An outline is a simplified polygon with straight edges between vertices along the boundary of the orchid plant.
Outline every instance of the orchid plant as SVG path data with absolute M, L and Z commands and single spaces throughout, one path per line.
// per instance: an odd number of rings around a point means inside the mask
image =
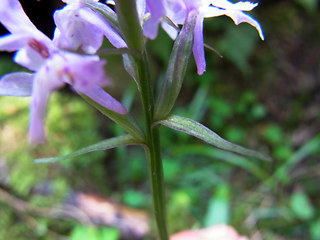
M 0 7 L 0 21 L 10 33 L 0 37 L 0 51 L 15 52 L 14 61 L 32 72 L 18 72 L 5 75 L 0 79 L 0 95 L 23 97 L 31 96 L 29 135 L 31 144 L 40 144 L 45 142 L 45 119 L 47 104 L 52 92 L 68 84 L 83 98 L 90 104 L 123 128 L 128 134 L 108 139 L 76 151 L 65 156 L 39 159 L 35 162 L 53 162 L 60 161 L 93 151 L 104 150 L 126 145 L 139 145 L 144 148 L 148 166 L 153 198 L 154 214 L 160 240 L 168 240 L 164 182 L 161 155 L 159 126 L 163 126 L 192 135 L 216 147 L 244 155 L 268 160 L 268 157 L 260 153 L 226 141 L 209 129 L 194 120 L 171 114 L 182 85 L 189 59 L 192 52 L 197 66 L 198 75 L 202 75 L 206 69 L 203 33 L 203 22 L 205 18 L 227 15 L 237 24 L 247 22 L 256 28 L 261 38 L 265 39 L 259 23 L 245 12 L 253 9 L 258 4 L 245 1 L 235 3 L 225 0 L 121 0 L 101 2 L 97 0 L 63 0 L 66 4 L 62 9 L 56 10 L 53 17 L 56 25 L 53 39 L 49 38 L 37 29 L 29 19 L 18 0 L 2 0 Z M 122 55 L 124 67 L 135 82 L 140 96 L 141 106 L 145 121 L 143 126 L 138 125 L 124 106 L 102 88 L 111 81 L 104 69 L 106 62 L 104 53 L 110 51 Z M 157 38 L 159 25 L 165 30 L 174 42 L 165 77 L 160 90 L 155 97 L 151 77 L 147 51 L 145 45 L 147 40 Z M 115 47 L 112 49 L 101 49 L 104 37 Z

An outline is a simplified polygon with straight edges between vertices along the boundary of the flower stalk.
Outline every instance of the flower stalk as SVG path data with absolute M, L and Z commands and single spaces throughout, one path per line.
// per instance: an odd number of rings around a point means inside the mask
M 143 108 L 146 126 L 146 146 L 145 151 L 148 163 L 148 169 L 151 186 L 153 203 L 154 213 L 155 218 L 158 230 L 159 239 L 164 240 L 169 240 L 168 236 L 166 214 L 165 194 L 164 183 L 163 170 L 160 147 L 159 127 L 153 127 L 154 117 L 153 113 L 154 111 L 154 100 L 152 91 L 150 74 L 147 59 L 145 51 L 143 58 L 138 60 L 137 63 L 139 70 L 140 95 Z
M 120 26 L 126 39 L 129 49 L 137 50 L 142 54 L 138 55 L 131 55 L 133 61 L 136 68 L 136 80 L 138 85 L 141 102 L 145 120 L 145 132 L 146 130 L 145 149 L 146 156 L 148 163 L 148 169 L 151 186 L 154 214 L 158 231 L 158 238 L 161 240 L 169 240 L 168 236 L 166 214 L 165 194 L 163 170 L 160 147 L 159 127 L 153 127 L 154 117 L 154 97 L 150 71 L 149 69 L 147 53 L 144 45 L 142 31 L 138 18 L 137 11 L 132 11 L 132 9 L 136 9 L 136 5 L 135 1 L 127 0 L 116 0 L 116 9 Z

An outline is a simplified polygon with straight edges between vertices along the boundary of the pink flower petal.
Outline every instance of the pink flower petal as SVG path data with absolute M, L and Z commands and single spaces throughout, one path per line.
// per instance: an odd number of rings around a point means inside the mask
M 193 230 L 188 230 L 180 232 L 175 234 L 170 237 L 170 240 L 249 240 L 245 237 L 237 235 L 239 234 L 235 231 L 235 229 L 230 226 L 228 226 L 224 224 L 217 224 L 219 225 L 214 225 L 210 227 L 201 229 Z

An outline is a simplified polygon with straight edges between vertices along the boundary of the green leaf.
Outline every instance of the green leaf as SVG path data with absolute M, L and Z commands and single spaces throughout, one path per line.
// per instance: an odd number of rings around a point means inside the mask
M 226 225 L 229 221 L 230 213 L 230 205 L 229 192 L 230 190 L 228 185 L 222 185 L 218 186 L 215 193 L 209 201 L 209 203 L 206 215 L 204 222 L 204 225 L 207 227 L 216 224 L 225 223 Z
M 310 227 L 311 239 L 314 240 L 320 239 L 320 218 L 319 218 L 313 222 L 312 223 Z
M 317 154 L 319 150 L 320 138 L 320 134 L 317 134 L 316 136 L 310 139 L 302 146 L 295 152 L 294 152 L 288 160 L 280 166 L 279 166 L 271 179 L 274 181 L 279 180 L 287 184 L 290 180 L 290 171 L 294 168 L 303 160 L 307 157 L 313 154 Z
M 87 226 L 77 225 L 72 231 L 70 236 L 70 240 L 106 240 L 104 239 L 113 240 L 118 240 L 119 238 L 119 230 L 115 228 L 111 228 L 103 227 L 97 228 L 93 226 Z
M 105 227 L 100 230 L 100 240 L 107 240 L 105 239 L 112 240 L 116 240 L 120 239 L 120 231 L 118 229 L 114 228 L 107 228 Z
M 283 141 L 283 132 L 282 128 L 278 125 L 270 125 L 264 130 L 263 134 L 264 138 L 272 144 L 276 145 Z
M 100 151 L 107 150 L 109 149 L 127 145 L 135 145 L 144 144 L 138 140 L 134 139 L 132 136 L 128 135 L 123 135 L 121 136 L 115 137 L 110 139 L 104 140 L 100 142 L 83 148 L 71 153 L 64 156 L 58 157 L 43 158 L 37 159 L 33 162 L 38 163 L 45 163 L 61 161 L 67 159 L 71 158 L 91 152 L 96 151 Z
M 94 227 L 88 226 L 82 226 L 78 225 L 80 226 L 76 226 L 73 230 L 70 237 L 71 240 L 83 240 L 87 239 L 96 240 L 97 238 L 97 231 Z
M 144 141 L 145 137 L 144 133 L 136 123 L 132 117 L 128 114 L 125 115 L 119 114 L 108 109 L 102 106 L 94 101 L 90 98 L 85 95 L 81 94 L 82 97 L 91 105 L 97 109 L 103 114 L 118 124 L 126 131 L 135 138 L 141 141 Z
M 145 206 L 147 201 L 145 195 L 141 192 L 134 190 L 127 190 L 123 192 L 123 196 L 122 194 L 124 204 L 125 204 L 128 206 L 135 208 L 140 208 Z
M 229 28 L 221 39 L 216 45 L 216 46 L 223 54 L 226 58 L 234 64 L 244 73 L 249 73 L 251 65 L 249 63 L 249 57 L 253 52 L 257 43 L 258 39 L 258 35 L 256 34 L 255 30 L 248 26 L 244 25 L 237 26 L 241 30 L 234 31 L 233 27 Z
M 299 219 L 304 220 L 309 220 L 313 217 L 315 213 L 315 209 L 314 208 L 311 204 L 308 197 L 304 192 L 298 191 L 292 194 L 290 201 L 290 206 L 293 212 Z
M 317 11 L 318 1 L 319 0 L 295 0 L 295 2 L 302 6 L 304 8 L 309 12 L 315 12 Z
M 161 124 L 178 131 L 181 131 L 198 138 L 212 145 L 224 150 L 232 152 L 251 157 L 255 157 L 264 160 L 270 161 L 271 158 L 260 153 L 229 142 L 225 140 L 215 133 L 206 127 L 199 123 L 193 120 L 186 118 L 174 115 L 170 115 L 167 119 L 156 122 L 154 124 Z
M 168 115 L 174 105 L 180 91 L 186 71 L 188 63 L 188 61 L 192 51 L 193 41 L 193 34 L 196 20 L 196 16 L 190 14 L 187 18 L 185 23 L 181 31 L 175 41 L 171 54 L 165 78 L 159 95 L 156 103 L 155 110 L 155 119 L 162 119 Z
M 175 149 L 177 153 L 178 154 L 183 155 L 181 156 L 188 154 L 198 154 L 204 156 L 208 156 L 215 159 L 235 166 L 243 169 L 253 174 L 258 178 L 262 180 L 268 179 L 267 178 L 267 174 L 252 161 L 249 160 L 239 155 L 237 155 L 233 153 L 210 147 L 201 145 L 187 145 L 189 146 L 184 146 L 178 147 Z

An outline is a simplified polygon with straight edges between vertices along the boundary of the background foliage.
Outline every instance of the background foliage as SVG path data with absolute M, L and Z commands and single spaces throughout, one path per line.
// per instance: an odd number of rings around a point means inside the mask
M 275 161 L 270 163 L 246 158 L 212 148 L 193 138 L 161 127 L 165 179 L 166 179 L 170 232 L 175 232 L 189 228 L 226 222 L 251 239 L 282 240 L 291 239 L 320 239 L 320 190 L 318 185 L 320 169 L 320 80 L 320 20 L 318 0 L 272 1 L 262 1 L 254 12 L 264 29 L 267 40 L 261 42 L 254 28 L 243 23 L 236 27 L 230 19 L 223 17 L 207 20 L 205 24 L 205 41 L 216 48 L 224 57 L 206 51 L 207 71 L 202 77 L 197 76 L 194 61 L 190 63 L 186 79 L 174 113 L 192 118 L 208 126 L 226 139 L 271 155 Z M 121 134 L 122 130 L 92 109 L 68 88 L 52 96 L 47 119 L 48 143 L 44 146 L 30 147 L 27 141 L 29 98 L 0 97 L 0 239 L 82 239 L 120 239 L 121 231 L 109 226 L 87 225 L 78 220 L 66 218 L 57 218 L 49 211 L 71 200 L 74 192 L 84 192 L 105 197 L 115 202 L 148 212 L 151 203 L 145 162 L 141 149 L 132 147 L 105 152 L 96 152 L 59 164 L 34 164 L 31 160 L 41 157 L 62 155 L 105 138 Z M 140 113 L 135 111 L 137 102 L 134 83 L 122 69 L 119 56 L 108 59 L 108 72 L 115 84 L 109 90 L 139 117 Z M 160 32 L 159 38 L 148 43 L 154 77 L 156 85 L 160 83 L 173 43 L 164 32 Z M 9 61 L 10 56 L 0 55 L 0 75 L 20 69 Z M 25 7 L 45 7 L 46 1 L 33 1 Z M 52 36 L 52 30 L 44 26 L 51 26 L 52 22 L 40 25 L 40 29 Z M 36 23 L 49 19 L 38 14 L 31 19 Z M 152 238 L 152 233 L 143 239 Z M 127 236 L 123 239 L 134 239 Z

